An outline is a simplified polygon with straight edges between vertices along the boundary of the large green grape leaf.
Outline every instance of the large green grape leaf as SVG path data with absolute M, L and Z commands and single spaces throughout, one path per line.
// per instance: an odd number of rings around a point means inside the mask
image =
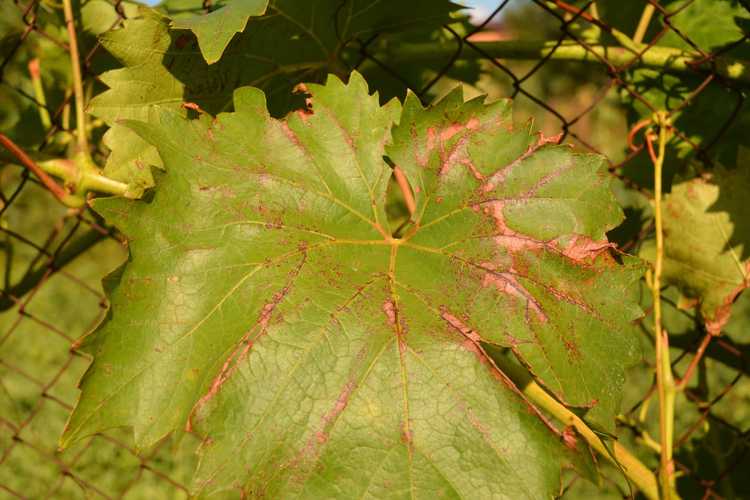
M 270 117 L 262 91 L 248 87 L 235 91 L 233 112 L 189 121 L 173 109 L 154 107 L 146 122 L 128 121 L 128 126 L 157 147 L 167 167 L 150 202 L 98 199 L 94 207 L 129 237 L 130 263 L 109 279 L 110 319 L 82 342 L 95 358 L 81 384 L 82 394 L 62 440 L 66 444 L 108 427 L 130 425 L 142 447 L 182 427 L 205 437 L 194 487 L 197 493 L 240 487 L 252 497 L 289 498 L 428 496 L 467 498 L 548 498 L 559 490 L 559 464 L 565 453 L 560 434 L 520 392 L 484 351 L 487 343 L 509 348 L 537 379 L 568 404 L 590 410 L 585 417 L 609 430 L 618 405 L 624 369 L 636 355 L 630 322 L 641 314 L 634 297 L 642 267 L 629 258 L 618 264 L 603 234 L 623 217 L 611 193 L 603 159 L 576 153 L 512 126 L 509 100 L 486 104 L 477 99 L 464 103 L 460 89 L 427 110 L 411 95 L 402 110 L 396 100 L 382 107 L 356 72 L 346 85 L 332 76 L 325 86 L 310 84 L 314 112 L 295 112 L 282 121 Z M 418 212 L 402 238 L 395 238 L 384 208 L 391 170 L 383 155 L 402 167 L 414 188 Z
M 671 194 L 665 198 L 662 217 L 664 230 L 664 282 L 678 286 L 686 297 L 697 300 L 708 331 L 719 334 L 730 317 L 732 305 L 737 295 L 750 285 L 750 207 L 747 202 L 750 191 L 750 163 L 746 159 L 740 168 L 731 171 L 720 167 L 714 170 L 709 179 L 697 178 L 674 185 Z M 650 243 L 642 249 L 643 256 L 654 260 L 654 244 Z
M 172 27 L 176 29 L 190 29 L 195 33 L 203 56 L 209 65 L 218 61 L 234 35 L 243 31 L 250 17 L 262 15 L 268 6 L 268 0 L 225 0 L 216 3 L 215 10 L 207 14 L 202 12 L 199 14 L 180 18 L 172 22 Z

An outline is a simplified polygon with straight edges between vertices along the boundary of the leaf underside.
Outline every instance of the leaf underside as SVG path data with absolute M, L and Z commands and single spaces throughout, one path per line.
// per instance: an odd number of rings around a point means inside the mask
M 747 194 L 750 190 L 750 165 L 747 160 L 747 155 L 743 154 L 740 167 L 731 171 L 718 166 L 709 179 L 697 178 L 676 184 L 664 201 L 663 219 L 665 239 L 664 268 L 664 283 L 676 285 L 686 297 L 697 302 L 707 330 L 718 335 L 729 320 L 733 303 L 738 295 L 750 285 L 750 242 L 745 235 L 750 234 L 750 208 L 747 203 Z M 642 249 L 643 256 L 652 260 L 655 253 L 652 243 Z
M 95 208 L 129 237 L 131 261 L 107 282 L 112 305 L 109 320 L 83 342 L 95 359 L 82 382 L 82 395 L 62 440 L 66 444 L 107 427 L 130 425 L 142 447 L 184 427 L 205 437 L 194 485 L 196 493 L 241 487 L 252 497 L 351 498 L 355 497 L 548 498 L 559 491 L 559 465 L 566 453 L 558 432 L 524 398 L 484 350 L 486 343 L 508 348 L 546 388 L 568 405 L 581 407 L 590 423 L 611 430 L 626 367 L 637 355 L 630 322 L 641 314 L 633 297 L 642 267 L 626 256 L 621 264 L 613 258 L 604 233 L 621 221 L 602 159 L 548 143 L 525 128 L 512 128 L 510 102 L 464 101 L 460 89 L 426 110 L 414 96 L 382 106 L 355 72 L 347 85 L 332 76 L 325 85 L 310 85 L 314 112 L 294 112 L 281 121 L 270 117 L 262 91 L 247 87 L 234 92 L 234 112 L 191 120 L 168 108 L 153 107 L 146 122 L 130 121 L 126 124 L 158 149 L 166 169 L 150 202 L 98 199 Z M 391 172 L 384 154 L 404 170 L 418 202 L 413 224 L 396 240 L 384 209 Z

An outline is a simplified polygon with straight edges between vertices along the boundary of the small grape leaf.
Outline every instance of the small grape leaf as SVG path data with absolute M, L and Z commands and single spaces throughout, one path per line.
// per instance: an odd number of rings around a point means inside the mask
M 664 233 L 664 251 L 663 278 L 665 283 L 677 285 L 686 297 L 699 301 L 701 313 L 708 331 L 718 335 L 730 317 L 732 305 L 737 295 L 750 285 L 750 207 L 747 202 L 750 191 L 750 163 L 746 161 L 734 171 L 717 167 L 709 178 L 697 178 L 675 184 L 670 195 L 665 197 L 662 214 Z M 642 248 L 642 256 L 653 261 L 655 253 L 655 244 L 650 242 Z
M 216 9 L 208 13 L 179 18 L 173 21 L 171 25 L 173 29 L 190 29 L 196 35 L 202 55 L 208 64 L 212 64 L 218 61 L 234 35 L 244 30 L 250 17 L 259 16 L 265 13 L 269 0 L 225 0 L 217 3 Z
M 133 198 L 140 198 L 145 190 L 153 186 L 154 182 L 152 171 L 152 167 L 163 169 L 163 165 L 156 149 L 131 130 L 124 126 L 116 123 L 104 134 L 102 141 L 111 151 L 103 169 L 103 174 L 109 178 L 129 184 Z
M 412 94 L 402 109 L 395 100 L 382 107 L 356 72 L 347 85 L 331 76 L 325 86 L 310 84 L 314 112 L 297 111 L 281 121 L 270 117 L 262 90 L 248 87 L 235 91 L 233 112 L 190 120 L 168 108 L 154 108 L 147 123 L 128 120 L 127 125 L 157 147 L 167 168 L 150 202 L 96 199 L 95 208 L 130 237 L 130 262 L 107 284 L 112 306 L 109 319 L 81 343 L 95 358 L 81 384 L 82 394 L 62 439 L 64 445 L 107 427 L 130 425 L 141 447 L 183 427 L 204 437 L 194 488 L 197 493 L 241 487 L 250 497 L 305 498 L 412 496 L 547 498 L 559 491 L 559 465 L 566 453 L 561 433 L 525 398 L 485 352 L 486 342 L 508 347 L 551 390 L 569 404 L 589 408 L 594 421 L 611 429 L 626 367 L 636 354 L 630 322 L 641 314 L 634 297 L 642 266 L 629 257 L 617 263 L 603 234 L 621 220 L 603 159 L 549 143 L 526 128 L 513 129 L 509 100 L 486 104 L 480 99 L 464 102 L 459 88 L 434 107 L 424 110 Z M 391 170 L 384 154 L 402 167 L 414 188 L 418 212 L 402 238 L 396 239 L 384 209 Z

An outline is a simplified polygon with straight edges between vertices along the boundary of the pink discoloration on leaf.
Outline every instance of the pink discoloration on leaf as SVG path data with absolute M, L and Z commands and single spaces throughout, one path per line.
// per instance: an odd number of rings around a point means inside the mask
M 410 428 L 406 422 L 404 422 L 401 427 L 401 441 L 409 447 L 413 446 L 413 441 L 414 437 L 413 432 Z
M 382 308 L 390 325 L 395 326 L 397 320 L 395 307 L 394 303 L 390 300 L 384 302 Z
M 462 335 L 473 342 L 478 342 L 482 340 L 479 334 L 472 329 L 466 325 L 459 319 L 455 316 L 446 310 L 441 311 L 441 317 L 451 326 L 455 329 L 459 331 Z
M 332 409 L 327 414 L 323 416 L 323 420 L 326 426 L 331 425 L 345 409 L 348 404 L 356 385 L 353 381 L 349 381 L 344 387 L 338 397 Z
M 448 151 L 443 147 L 445 143 L 441 143 L 441 152 L 440 150 L 441 166 L 438 175 L 443 176 L 449 171 L 452 166 L 458 163 L 463 163 L 463 160 L 469 159 L 464 156 L 466 153 L 465 148 L 469 142 L 469 136 L 466 135 L 460 138 Z
M 354 381 L 349 381 L 344 386 L 331 409 L 322 416 L 319 429 L 313 432 L 299 452 L 286 466 L 286 468 L 304 468 L 306 465 L 314 462 L 320 454 L 322 446 L 329 442 L 331 429 L 338 418 L 346 408 L 357 385 Z
M 484 176 L 482 174 L 476 167 L 474 164 L 470 159 L 466 158 L 461 163 L 468 168 L 471 173 L 474 177 L 475 179 L 480 180 L 484 180 Z
M 530 250 L 542 249 L 546 243 L 534 239 L 519 233 L 511 229 L 507 226 L 503 212 L 505 201 L 499 200 L 492 200 L 482 204 L 481 209 L 484 213 L 491 216 L 494 221 L 497 233 L 495 237 L 495 242 L 500 246 L 505 248 L 509 251 L 515 253 Z
M 244 337 L 242 343 L 234 350 L 226 360 L 218 374 L 213 380 L 209 389 L 198 401 L 195 405 L 188 418 L 185 428 L 186 432 L 192 432 L 192 420 L 193 416 L 199 408 L 203 406 L 217 394 L 224 383 L 229 377 L 234 365 L 234 361 L 239 353 L 245 353 L 251 343 Z
M 196 113 L 204 114 L 205 112 L 198 104 L 191 102 L 184 102 L 180 104 L 183 109 L 188 109 L 198 112 Z
M 426 157 L 429 157 L 429 153 L 434 150 L 437 142 L 438 135 L 434 127 L 428 127 L 427 132 Z
M 604 253 L 608 252 L 610 248 L 614 248 L 614 244 L 610 243 L 606 240 L 602 241 L 596 241 L 584 235 L 574 235 L 570 241 L 565 247 L 561 249 L 565 256 L 577 261 L 590 261 L 595 259 Z
M 299 138 L 293 130 L 291 129 L 286 121 L 279 122 L 279 124 L 281 129 L 286 136 L 293 144 L 299 148 L 305 150 Z
M 454 136 L 460 132 L 467 130 L 475 130 L 479 128 L 480 124 L 479 120 L 475 117 L 471 117 L 465 124 L 459 123 L 455 123 L 442 130 L 440 134 L 440 140 L 444 142 L 450 140 Z
M 478 418 L 471 409 L 467 408 L 466 413 L 467 418 L 471 426 L 482 435 L 483 440 L 487 443 L 494 447 L 490 427 L 486 424 L 478 419 Z

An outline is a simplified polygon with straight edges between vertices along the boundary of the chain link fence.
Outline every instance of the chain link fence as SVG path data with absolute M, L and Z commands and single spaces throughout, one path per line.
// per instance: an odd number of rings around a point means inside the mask
M 718 48 L 691 37 L 678 17 L 707 0 L 682 1 L 582 2 L 503 0 L 483 18 L 445 27 L 424 78 L 415 81 L 407 57 L 384 60 L 371 48 L 387 44 L 389 33 L 357 41 L 361 57 L 355 66 L 373 65 L 392 78 L 394 85 L 412 89 L 426 104 L 441 95 L 474 70 L 478 78 L 466 87 L 466 95 L 487 93 L 492 97 L 512 97 L 517 121 L 533 118 L 539 130 L 582 151 L 605 155 L 629 219 L 609 236 L 625 250 L 636 255 L 642 242 L 653 234 L 646 204 L 633 200 L 634 193 L 646 200 L 652 196 L 651 167 L 643 137 L 650 113 L 666 108 L 674 128 L 665 172 L 667 187 L 679 172 L 706 173 L 718 163 L 734 166 L 737 137 L 746 132 L 746 87 L 750 78 L 734 75 L 723 60 L 748 41 L 747 31 Z M 127 429 L 117 429 L 94 436 L 64 451 L 58 449 L 58 439 L 77 397 L 76 385 L 89 361 L 76 350 L 76 340 L 101 321 L 108 307 L 99 281 L 127 255 L 121 237 L 90 210 L 63 209 L 27 171 L 8 164 L 0 169 L 0 246 L 3 268 L 0 301 L 0 498 L 187 498 L 198 439 L 188 435 L 176 440 L 168 438 L 151 450 L 134 450 Z M 748 424 L 750 420 L 750 386 L 748 376 L 750 301 L 741 295 L 735 307 L 735 317 L 720 337 L 709 335 L 693 313 L 665 290 L 665 324 L 671 335 L 674 373 L 682 374 L 698 352 L 705 352 L 692 383 L 678 398 L 674 440 L 679 487 L 685 498 L 741 498 L 750 492 L 740 473 L 750 467 Z M 44 152 L 55 135 L 69 129 L 70 90 L 40 103 L 28 74 L 18 71 L 30 61 L 30 45 L 44 43 L 64 55 L 68 47 L 60 33 L 47 33 L 37 21 L 40 10 L 55 10 L 54 1 L 16 0 L 2 4 L 16 10 L 26 27 L 20 37 L 2 50 L 0 99 L 28 100 L 50 117 L 42 142 L 24 144 L 31 151 Z M 641 324 L 644 361 L 631 370 L 617 437 L 654 470 L 659 466 L 656 411 L 651 320 L 647 314 Z M 615 498 L 633 495 L 616 468 L 603 473 L 602 485 L 596 487 L 567 472 L 560 494 L 566 498 Z M 651 53 L 665 41 L 701 54 L 701 58 L 667 72 L 653 64 Z M 84 73 L 96 76 L 95 57 L 104 49 L 91 37 L 82 40 Z M 620 32 L 635 33 L 636 47 L 607 52 L 591 39 L 611 39 L 617 45 Z M 742 1 L 711 1 L 717 16 L 727 15 L 728 7 L 749 10 Z M 126 17 L 120 1 L 116 1 L 116 26 Z M 716 29 L 736 20 L 716 18 Z M 9 117 L 0 117 L 0 126 L 7 127 Z

